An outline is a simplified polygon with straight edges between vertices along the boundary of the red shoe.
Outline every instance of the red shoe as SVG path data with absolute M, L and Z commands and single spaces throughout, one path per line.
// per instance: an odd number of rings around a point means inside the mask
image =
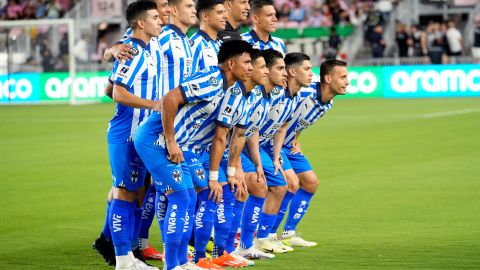
M 202 257 L 196 265 L 201 268 L 211 270 L 225 270 L 219 266 L 215 264 L 210 260 L 203 258 Z
M 235 258 L 225 251 L 224 251 L 223 255 L 217 258 L 212 260 L 213 263 L 221 267 L 245 267 L 249 265 L 246 262 L 237 260 Z
M 164 257 L 163 254 L 162 254 L 151 246 L 152 245 L 148 245 L 148 246 L 146 249 L 142 250 L 143 256 L 148 260 L 158 260 L 163 261 Z

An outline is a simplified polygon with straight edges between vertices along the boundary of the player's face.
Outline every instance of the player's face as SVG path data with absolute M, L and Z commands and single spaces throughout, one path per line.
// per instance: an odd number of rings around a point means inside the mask
M 252 65 L 251 57 L 249 53 L 243 53 L 243 54 L 233 59 L 229 60 L 230 62 L 231 60 L 231 70 L 235 78 L 240 81 L 245 82 L 251 77 L 253 68 Z
M 303 87 L 306 87 L 310 85 L 313 75 L 312 69 L 312 65 L 311 61 L 307 60 L 304 60 L 301 65 L 298 65 L 295 69 L 295 74 L 296 74 L 295 78 L 299 84 Z
M 255 26 L 256 26 L 258 30 L 268 33 L 273 33 L 274 31 L 275 33 L 277 20 L 276 13 L 275 9 L 273 5 L 269 5 L 261 8 L 254 17 Z
M 195 5 L 193 0 L 182 0 L 177 6 L 173 6 L 172 9 L 176 9 L 176 15 L 180 23 L 181 23 L 187 26 L 191 26 L 195 24 L 197 22 Z
M 347 68 L 342 66 L 335 66 L 331 73 L 331 74 L 326 75 L 331 77 L 331 80 L 330 89 L 339 95 L 345 95 L 346 93 L 346 89 L 349 84 Z
M 283 59 L 280 58 L 279 57 L 271 67 L 269 71 L 269 79 L 270 81 L 273 85 L 282 86 L 286 84 L 287 77 L 287 73 L 285 67 L 285 63 Z
M 146 15 L 143 21 L 144 31 L 149 37 L 157 37 L 160 33 L 162 28 L 161 26 L 162 22 L 160 19 L 159 12 L 155 9 L 151 9 L 153 10 L 147 10 Z
M 157 8 L 163 25 L 165 25 L 169 23 L 170 7 L 168 4 L 168 0 L 157 0 Z
M 263 57 L 259 57 L 254 61 L 253 65 L 253 69 L 251 77 L 252 82 L 257 85 L 263 85 L 267 84 L 269 71 L 266 65 L 265 59 Z
M 216 31 L 222 31 L 225 29 L 226 23 L 226 10 L 224 5 L 222 4 L 218 4 L 211 10 L 207 13 L 207 24 Z
M 232 3 L 231 4 L 231 8 L 229 12 L 235 21 L 242 22 L 246 21 L 248 18 L 249 13 L 250 9 L 249 1 L 247 0 L 232 0 L 227 3 L 228 4 Z

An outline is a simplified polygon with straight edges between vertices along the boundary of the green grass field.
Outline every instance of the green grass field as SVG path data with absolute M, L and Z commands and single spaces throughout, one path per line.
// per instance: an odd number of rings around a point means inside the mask
M 256 269 L 480 269 L 480 98 L 464 99 L 360 100 L 339 99 L 332 110 L 322 120 L 302 134 L 301 141 L 304 152 L 309 158 L 321 182 L 319 190 L 299 230 L 306 239 L 317 241 L 320 246 L 278 256 L 275 260 L 257 262 Z M 91 248 L 92 241 L 97 237 L 103 224 L 106 194 L 110 186 L 110 176 L 105 135 L 108 122 L 114 111 L 112 104 L 77 106 L 0 106 L 0 192 L 0 269 L 110 269 Z M 150 234 L 155 247 L 160 247 L 158 227 L 155 222 Z

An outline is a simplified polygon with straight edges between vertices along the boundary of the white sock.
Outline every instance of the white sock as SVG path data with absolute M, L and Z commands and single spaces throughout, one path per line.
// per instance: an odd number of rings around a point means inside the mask
M 139 240 L 139 246 L 141 250 L 144 250 L 148 248 L 148 239 L 142 238 L 141 238 Z
M 129 256 L 130 255 L 125 255 L 123 256 L 116 256 L 116 266 L 121 267 L 128 266 L 130 264 L 131 260 Z

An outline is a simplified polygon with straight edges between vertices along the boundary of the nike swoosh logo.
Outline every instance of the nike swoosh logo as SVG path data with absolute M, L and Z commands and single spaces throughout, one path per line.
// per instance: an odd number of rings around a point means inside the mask
M 273 249 L 269 250 L 270 249 L 264 249 L 266 248 L 262 249 L 266 252 L 271 253 L 273 253 Z

